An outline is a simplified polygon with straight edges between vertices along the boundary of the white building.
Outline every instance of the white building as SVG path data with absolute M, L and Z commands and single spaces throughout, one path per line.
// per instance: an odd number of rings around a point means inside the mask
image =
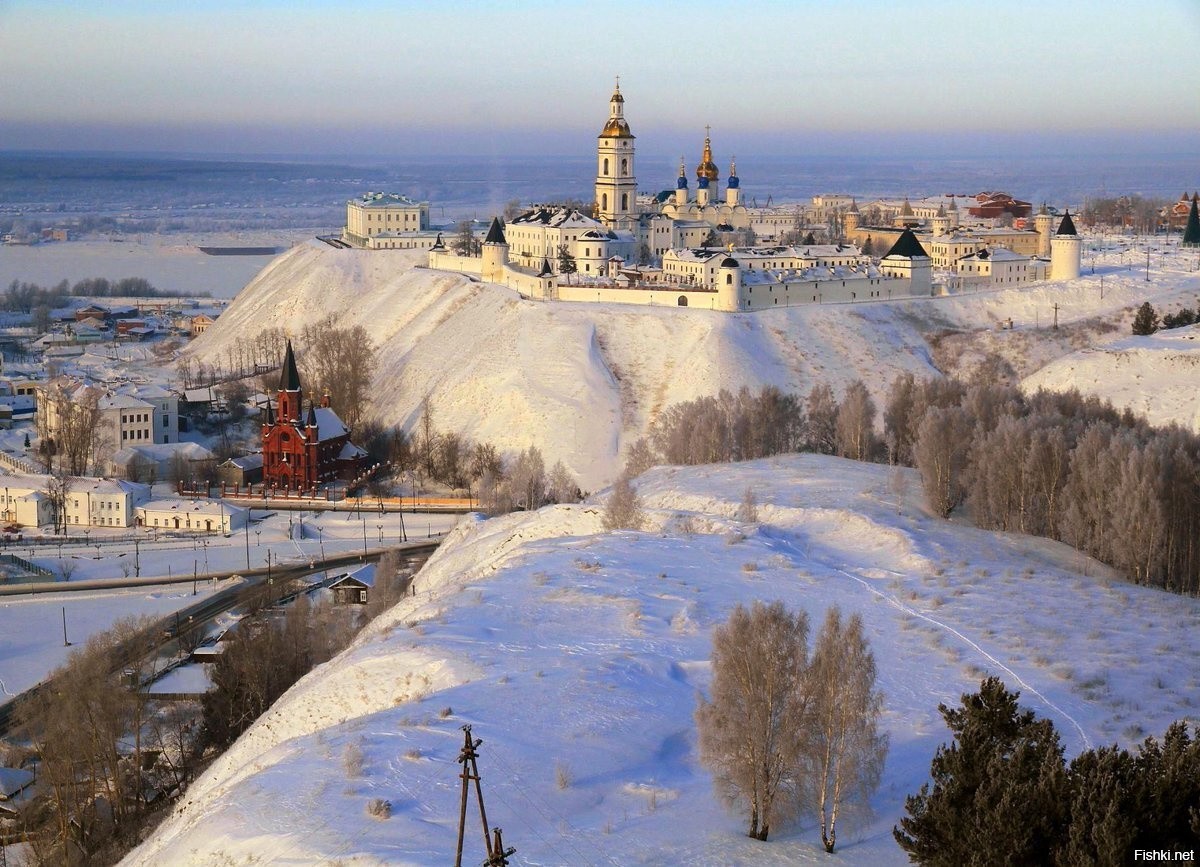
M 227 504 L 219 500 L 167 498 L 145 502 L 136 509 L 136 518 L 139 526 L 170 531 L 228 534 L 246 526 L 248 519 L 248 509 Z
M 78 478 L 73 480 L 66 498 L 65 518 L 68 526 L 120 527 L 125 528 L 136 526 L 136 507 L 149 500 L 151 492 L 150 486 L 121 480 Z
M 430 228 L 429 202 L 416 202 L 402 195 L 378 192 L 369 192 L 361 197 L 347 201 L 347 223 L 343 233 L 343 241 L 354 246 L 370 249 L 431 249 L 437 241 L 438 233 Z

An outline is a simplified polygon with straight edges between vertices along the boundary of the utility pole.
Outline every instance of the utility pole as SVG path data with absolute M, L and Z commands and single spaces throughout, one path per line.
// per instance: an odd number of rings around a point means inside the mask
M 1053 330 L 1058 330 L 1058 316 L 1059 306 L 1056 302 L 1053 306 L 1054 316 L 1053 326 Z
M 70 643 L 67 638 L 67 631 L 65 609 L 65 605 L 62 609 L 62 615 L 63 637 L 64 647 L 70 646 Z
M 462 780 L 459 823 L 455 867 L 462 867 L 462 852 L 465 833 L 467 805 L 471 781 L 475 784 L 476 795 L 479 805 L 482 828 L 487 858 L 483 863 L 485 867 L 508 867 L 508 857 L 515 853 L 515 847 L 504 848 L 500 828 L 494 829 L 494 843 L 487 821 L 477 763 L 478 754 L 477 750 L 483 740 L 471 737 L 471 724 L 466 724 L 461 727 L 464 732 L 464 742 L 458 761 L 463 767 L 459 778 Z

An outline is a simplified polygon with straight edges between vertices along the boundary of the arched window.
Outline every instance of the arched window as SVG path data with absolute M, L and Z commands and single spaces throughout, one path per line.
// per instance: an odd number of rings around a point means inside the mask
M 602 175 L 606 176 L 609 174 L 609 163 L 608 158 L 604 158 L 603 163 Z
M 732 282 L 732 275 L 730 274 L 726 274 L 726 284 L 731 286 Z
M 621 163 L 621 171 L 623 175 L 628 173 L 628 158 L 622 158 Z
M 608 209 L 607 193 L 602 194 L 601 205 L 601 211 L 607 211 Z
M 622 203 L 621 207 L 623 211 L 627 211 L 629 207 L 628 200 L 628 193 L 622 193 Z
M 682 295 L 677 298 L 677 306 L 680 306 L 684 307 L 688 306 L 688 300 L 686 296 Z

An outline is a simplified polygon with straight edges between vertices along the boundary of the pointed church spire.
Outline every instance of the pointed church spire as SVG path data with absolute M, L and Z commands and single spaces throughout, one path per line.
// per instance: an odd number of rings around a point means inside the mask
M 1066 209 L 1062 220 L 1056 233 L 1059 236 L 1078 236 L 1077 231 L 1068 209 Z
M 290 338 L 287 342 L 285 359 L 283 364 L 279 388 L 283 391 L 299 391 L 301 388 L 300 379 Z

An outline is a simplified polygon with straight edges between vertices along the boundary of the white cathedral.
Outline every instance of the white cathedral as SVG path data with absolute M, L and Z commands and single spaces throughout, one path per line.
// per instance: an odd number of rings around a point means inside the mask
M 597 138 L 594 217 L 575 209 L 536 207 L 504 223 L 494 219 L 478 256 L 461 255 L 449 250 L 438 236 L 430 247 L 428 267 L 474 274 L 540 300 L 609 301 L 639 304 L 667 304 L 729 311 L 756 310 L 801 304 L 926 297 L 933 293 L 932 259 L 911 227 L 905 227 L 882 257 L 876 259 L 850 244 L 829 244 L 723 247 L 714 238 L 754 237 L 754 230 L 788 229 L 796 214 L 767 209 L 748 209 L 743 203 L 735 163 L 732 159 L 723 196 L 707 130 L 692 196 L 683 160 L 673 194 L 638 198 L 635 138 L 624 115 L 625 100 L 618 83 L 609 101 L 609 116 Z M 984 251 L 975 266 L 991 281 L 1045 279 L 1050 267 L 1028 266 L 1029 259 Z M 1077 277 L 1081 244 L 1068 215 L 1055 237 L 1054 276 Z M 1048 236 L 1048 225 L 1041 219 L 1037 229 Z

